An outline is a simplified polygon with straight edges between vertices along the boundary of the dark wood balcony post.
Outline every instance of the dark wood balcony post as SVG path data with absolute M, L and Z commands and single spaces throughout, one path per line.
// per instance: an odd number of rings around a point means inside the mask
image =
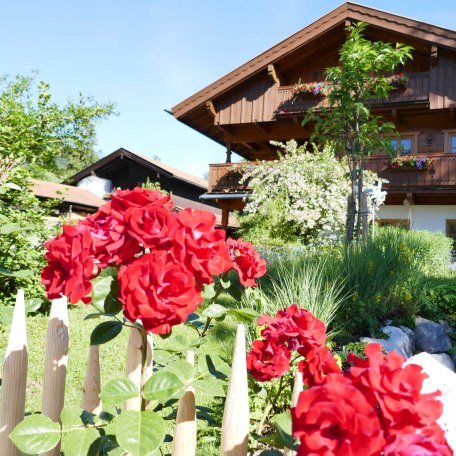
M 221 222 L 222 228 L 227 228 L 229 220 L 229 209 L 225 208 L 222 208 L 222 215 Z
M 231 149 L 232 145 L 231 143 L 227 143 L 226 146 L 227 147 L 226 154 L 226 163 L 231 163 L 231 159 L 232 151 Z

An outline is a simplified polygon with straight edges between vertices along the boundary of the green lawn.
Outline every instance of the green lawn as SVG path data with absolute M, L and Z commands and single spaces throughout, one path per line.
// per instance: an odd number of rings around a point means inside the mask
M 70 326 L 70 336 L 68 369 L 66 382 L 65 405 L 79 406 L 81 401 L 84 378 L 89 346 L 89 338 L 92 330 L 101 320 L 84 320 L 85 316 L 93 311 L 92 306 L 78 305 L 71 307 L 69 312 Z M 36 315 L 27 317 L 28 349 L 29 357 L 27 385 L 26 412 L 35 412 L 41 410 L 41 395 L 44 364 L 44 357 L 46 334 L 46 328 L 48 317 L 43 315 Z M 125 376 L 126 350 L 129 332 L 125 327 L 120 335 L 106 344 L 100 346 L 101 380 L 102 386 L 111 379 Z M 227 319 L 208 332 L 207 341 L 201 349 L 200 354 L 207 353 L 216 353 L 229 362 L 233 346 L 233 341 L 236 325 L 232 320 Z M 8 338 L 8 328 L 2 327 L 0 331 L 0 347 L 2 364 Z M 191 329 L 182 325 L 174 328 L 173 333 L 195 337 L 196 333 Z M 163 342 L 159 337 L 155 336 L 155 344 L 158 348 Z

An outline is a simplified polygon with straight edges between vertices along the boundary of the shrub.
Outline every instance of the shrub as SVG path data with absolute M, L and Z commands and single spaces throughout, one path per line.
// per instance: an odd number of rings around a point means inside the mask
M 422 309 L 421 314 L 425 317 L 434 320 L 438 320 L 442 319 L 447 321 L 451 326 L 456 327 L 456 277 L 454 273 L 444 276 L 431 278 L 426 282 L 422 297 Z
M 12 303 L 18 288 L 24 288 L 26 296 L 33 298 L 44 298 L 44 290 L 40 283 L 40 272 L 45 262 L 43 242 L 50 237 L 51 230 L 46 225 L 45 217 L 48 213 L 48 208 L 35 197 L 27 184 L 27 175 L 25 171 L 19 168 L 15 168 L 2 175 L 4 183 L 0 182 L 0 304 L 4 305 Z
M 333 153 L 330 149 L 307 151 L 306 145 L 298 147 L 296 141 L 289 141 L 286 145 L 279 143 L 275 144 L 284 150 L 284 154 L 277 160 L 266 162 L 260 162 L 245 173 L 242 182 L 247 182 L 252 192 L 244 211 L 244 215 L 240 216 L 241 232 L 244 237 L 258 244 L 281 246 L 290 243 L 320 244 L 327 243 L 342 233 L 345 222 L 346 200 L 349 190 L 347 168 L 335 158 Z
M 431 291 L 428 277 L 432 273 L 447 271 L 450 258 L 451 240 L 442 234 L 423 231 L 408 231 L 393 227 L 383 227 L 378 230 L 375 240 L 369 239 L 366 245 L 341 245 L 325 247 L 316 252 L 308 248 L 293 246 L 263 250 L 264 257 L 270 259 L 268 276 L 262 283 L 262 297 L 255 305 L 275 313 L 274 301 L 280 307 L 300 299 L 309 306 L 306 296 L 315 301 L 317 308 L 309 307 L 316 315 L 324 320 L 322 309 L 332 300 L 326 300 L 325 296 L 336 291 L 341 302 L 332 325 L 336 331 L 338 342 L 343 344 L 368 334 L 381 336 L 380 328 L 388 318 L 399 324 L 413 325 L 414 318 L 424 304 L 428 310 L 434 307 L 437 314 L 451 314 L 451 290 Z M 299 285 L 306 284 L 300 288 L 303 293 L 298 293 Z

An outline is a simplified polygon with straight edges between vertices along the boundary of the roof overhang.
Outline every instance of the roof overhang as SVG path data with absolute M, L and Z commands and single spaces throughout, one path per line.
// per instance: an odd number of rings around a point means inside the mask
M 430 44 L 434 44 L 456 50 L 456 31 L 429 24 L 413 19 L 401 16 L 351 2 L 347 2 L 335 9 L 286 39 L 189 97 L 173 107 L 172 112 L 177 119 L 192 127 L 184 117 L 195 109 L 202 106 L 258 73 L 267 70 L 268 65 L 275 63 L 292 52 L 305 45 L 333 28 L 351 21 L 363 21 L 373 26 L 401 34 L 405 36 L 410 36 Z

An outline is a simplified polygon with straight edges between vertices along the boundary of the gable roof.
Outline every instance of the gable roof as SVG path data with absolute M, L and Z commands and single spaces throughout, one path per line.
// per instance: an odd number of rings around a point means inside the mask
M 30 179 L 31 185 L 32 183 L 31 189 L 35 196 L 42 198 L 48 198 L 62 200 L 66 203 L 91 208 L 97 209 L 106 202 L 89 191 L 78 187 L 34 179 Z
M 309 25 L 261 54 L 247 62 L 173 107 L 172 112 L 175 117 L 179 119 L 187 113 L 199 106 L 215 98 L 255 74 L 266 69 L 268 64 L 272 64 L 331 29 L 347 21 L 362 21 L 374 26 L 417 38 L 429 43 L 437 43 L 441 46 L 456 49 L 456 31 L 433 25 L 351 2 L 346 2 Z
M 175 178 L 189 183 L 207 190 L 208 186 L 208 181 L 175 168 L 162 162 L 133 152 L 121 147 L 112 153 L 101 159 L 72 176 L 65 181 L 69 183 L 77 183 L 86 177 L 96 172 L 97 170 L 114 161 L 121 158 L 126 157 L 155 171 L 158 171 L 169 177 Z

